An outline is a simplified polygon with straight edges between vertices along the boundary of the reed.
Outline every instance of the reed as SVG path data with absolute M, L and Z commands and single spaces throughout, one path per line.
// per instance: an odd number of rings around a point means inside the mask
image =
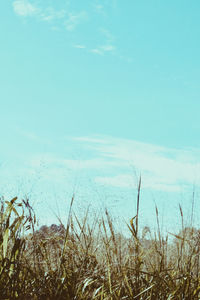
M 82 221 L 72 210 L 74 198 L 72 198 L 66 226 L 62 224 L 49 226 L 43 226 L 36 231 L 36 217 L 28 199 L 20 201 L 16 197 L 10 201 L 1 198 L 0 223 L 0 299 L 22 299 L 49 300 L 53 299 L 68 300 L 76 299 L 81 300 L 101 299 L 110 300 L 135 299 L 148 300 L 185 299 L 200 299 L 199 257 L 200 249 L 200 231 L 192 227 L 188 228 L 184 226 L 184 218 L 181 206 L 179 207 L 182 224 L 180 232 L 174 235 L 170 234 L 174 238 L 173 242 L 168 242 L 168 236 L 163 237 L 160 230 L 159 212 L 156 206 L 157 232 L 152 232 L 146 226 L 143 231 L 139 230 L 139 211 L 141 182 L 140 178 L 138 189 L 136 215 L 127 224 L 131 236 L 127 238 L 117 232 L 110 214 L 106 209 L 104 217 L 94 219 L 92 223 L 88 218 L 89 214 L 89 208 Z

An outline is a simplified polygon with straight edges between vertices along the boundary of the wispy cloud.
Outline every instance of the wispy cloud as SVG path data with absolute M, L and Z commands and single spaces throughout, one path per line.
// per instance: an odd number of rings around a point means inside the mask
M 105 138 L 97 137 L 98 138 L 83 136 L 85 137 L 74 137 L 71 139 L 78 142 L 82 142 L 96 144 L 94 143 L 99 144 L 106 144 L 110 143 L 108 141 L 107 142 Z
M 45 22 L 50 24 L 52 30 L 65 30 L 69 32 L 72 32 L 76 30 L 78 26 L 94 19 L 89 17 L 91 12 L 87 6 L 85 11 L 84 9 L 79 11 L 72 9 L 71 4 L 66 5 L 66 3 L 60 6 L 58 10 L 58 6 L 54 5 L 48 6 L 49 2 L 43 2 L 40 0 L 13 0 L 13 9 L 16 15 L 20 17 L 27 18 L 34 18 L 42 22 Z M 115 38 L 113 34 L 106 28 L 99 26 L 96 30 L 96 36 L 90 40 L 93 41 L 93 45 L 89 45 L 85 46 L 85 44 L 78 41 L 72 47 L 79 49 L 85 49 L 89 53 L 97 54 L 102 56 L 106 54 L 111 54 L 115 55 L 120 58 L 119 54 L 117 52 L 117 48 L 115 42 Z M 108 2 L 101 2 L 97 1 L 94 5 L 96 10 L 102 14 L 109 7 Z M 101 16 L 100 18 L 100 24 L 104 21 Z
M 115 41 L 115 37 L 114 36 L 108 29 L 104 28 L 100 28 L 99 31 L 106 39 L 107 42 L 110 43 L 114 42 Z
M 103 158 L 98 157 L 91 159 L 68 159 L 56 156 L 49 153 L 45 153 L 47 154 L 36 155 L 31 158 L 31 163 L 32 167 L 37 167 L 41 165 L 41 163 L 48 166 L 53 167 L 57 167 L 65 169 L 69 169 L 78 171 L 83 170 L 89 170 L 87 171 L 96 170 L 103 170 L 108 169 L 114 167 L 121 166 L 121 162 L 119 165 L 117 161 L 108 160 Z
M 143 187 L 154 190 L 175 191 L 179 191 L 181 186 L 182 188 L 195 183 L 198 185 L 200 166 L 200 161 L 199 157 L 200 151 L 199 149 L 183 149 L 177 150 L 139 142 L 131 140 L 126 140 L 110 138 L 105 138 L 103 143 L 102 137 L 92 139 L 88 137 L 84 138 L 86 139 L 80 138 L 80 142 L 85 143 L 99 156 L 117 162 L 118 168 L 114 172 L 118 171 L 118 175 L 114 174 L 109 176 L 97 176 L 95 181 L 104 184 L 121 187 L 126 187 L 130 186 L 133 179 L 133 177 L 130 171 L 132 167 L 142 174 L 143 182 Z M 120 169 L 120 163 L 122 169 Z M 125 169 L 125 164 L 127 168 Z
M 65 18 L 67 14 L 67 10 L 65 9 L 57 10 L 52 7 L 47 7 L 43 8 L 40 4 L 39 6 L 32 2 L 27 0 L 15 0 L 13 3 L 13 7 L 14 11 L 18 16 L 25 17 L 36 17 L 42 21 L 49 22 L 51 21 Z
M 68 31 L 72 31 L 81 23 L 85 21 L 86 21 L 88 16 L 86 11 L 75 12 L 75 13 L 70 12 L 70 11 L 69 7 L 63 6 L 63 8 L 59 10 L 58 10 L 51 6 L 47 6 L 45 7 L 42 2 L 37 2 L 37 5 L 32 2 L 28 0 L 16 0 L 14 1 L 13 2 L 13 7 L 14 11 L 18 16 L 25 17 L 35 17 L 41 21 L 46 22 L 61 21 L 60 25 Z
M 20 127 L 16 127 L 14 130 L 16 135 L 20 136 L 33 143 L 45 144 L 47 145 L 51 144 L 51 141 L 45 137 L 43 137 L 39 135 L 32 131 L 21 128 Z
M 118 48 L 116 45 L 116 39 L 114 35 L 107 29 L 103 27 L 100 27 L 98 31 L 100 35 L 104 37 L 104 42 L 101 44 L 91 49 L 90 52 L 101 56 L 107 53 L 108 55 L 109 53 L 115 55 L 115 57 L 128 63 L 132 63 L 134 61 L 132 57 L 126 55 L 122 55 L 118 50 Z M 114 1 L 113 4 L 114 6 Z
M 14 11 L 17 15 L 26 17 L 27 16 L 32 16 L 36 15 L 39 11 L 37 7 L 32 4 L 27 0 L 15 0 L 13 3 L 13 7 Z
M 102 15 L 102 16 L 106 17 L 108 16 L 108 12 L 110 12 L 114 11 L 117 7 L 117 1 L 115 0 L 102 0 L 104 1 L 100 0 L 95 0 L 93 5 L 94 11 L 98 14 Z
M 151 144 L 148 144 L 132 140 L 101 136 L 89 137 L 79 137 L 57 140 L 61 142 L 63 148 L 65 144 L 70 144 L 71 152 L 53 153 L 37 153 L 25 156 L 22 154 L 19 165 L 22 168 L 26 169 L 27 178 L 31 178 L 33 172 L 37 173 L 41 166 L 45 169 L 45 175 L 43 179 L 50 183 L 55 181 L 61 185 L 65 182 L 66 178 L 72 177 L 76 174 L 80 174 L 87 177 L 95 184 L 105 187 L 128 189 L 136 187 L 139 174 L 141 173 L 142 177 L 142 188 L 152 191 L 177 192 L 185 191 L 194 184 L 200 188 L 200 149 L 174 149 Z M 34 133 L 23 130 L 19 130 L 18 134 L 35 144 L 43 144 L 48 142 Z
M 82 11 L 76 14 L 69 13 L 68 18 L 65 22 L 65 27 L 67 31 L 73 31 L 77 26 L 78 25 L 84 21 L 87 20 L 88 15 L 87 14 L 85 11 Z
M 110 186 L 120 188 L 126 188 L 130 189 L 138 187 L 137 186 L 136 177 L 132 175 L 134 174 L 121 174 L 119 175 L 112 176 L 106 177 L 98 176 L 95 178 L 95 182 L 100 184 L 104 186 Z M 162 183 L 162 179 L 158 181 L 157 177 L 150 175 L 152 176 L 147 176 L 143 174 L 142 179 L 142 188 L 144 189 L 148 189 L 156 191 L 175 192 L 181 192 L 183 187 L 184 186 L 178 185 L 172 181 L 168 182 L 167 182 L 166 178 L 165 178 Z
M 102 55 L 104 54 L 103 51 L 100 50 L 102 49 L 96 48 L 92 49 L 91 48 L 90 52 L 95 54 Z
M 50 21 L 57 20 L 65 18 L 67 14 L 67 11 L 64 9 L 60 10 L 56 10 L 53 8 L 51 7 L 49 7 L 45 9 L 41 11 L 41 12 L 39 16 L 41 20 L 49 22 L 47 21 Z
M 114 187 L 129 188 L 135 187 L 135 183 L 132 176 L 128 174 L 119 174 L 121 175 L 117 175 L 110 177 L 112 176 L 108 177 L 104 176 L 105 177 L 99 176 L 95 177 L 95 182 L 105 186 L 105 185 L 109 185 Z
M 110 32 L 110 31 L 104 28 L 100 28 L 99 31 L 99 32 L 104 38 L 104 42 L 103 44 L 98 46 L 91 49 L 90 52 L 100 55 L 104 55 L 106 53 L 112 53 L 116 50 L 116 46 L 114 44 L 115 38 Z
M 85 45 L 77 44 L 72 46 L 75 48 L 80 49 L 86 49 L 86 46 Z
M 96 48 L 90 50 L 91 52 L 99 55 L 104 55 L 105 53 L 112 52 L 115 50 L 115 46 L 111 45 L 107 44 L 109 45 L 103 45 Z
M 96 3 L 95 3 L 93 7 L 94 7 L 94 10 L 95 12 L 104 16 L 106 15 L 104 5 L 99 3 L 100 2 Z

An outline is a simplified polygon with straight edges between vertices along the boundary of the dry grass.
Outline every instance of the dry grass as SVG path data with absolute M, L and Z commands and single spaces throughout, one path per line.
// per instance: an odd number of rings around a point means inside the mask
M 200 231 L 184 227 L 182 208 L 180 206 L 180 212 L 182 219 L 182 229 L 174 238 L 174 243 L 169 243 L 167 238 L 163 238 L 160 231 L 159 214 L 156 207 L 157 225 L 158 231 L 153 235 L 148 228 L 144 228 L 143 233 L 139 236 L 139 221 L 140 184 L 139 182 L 137 202 L 137 215 L 129 221 L 130 239 L 116 233 L 110 215 L 107 210 L 104 217 L 96 219 L 92 222 L 88 222 L 88 211 L 82 221 L 72 212 L 73 199 L 72 199 L 66 227 L 62 224 L 42 227 L 35 231 L 36 218 L 27 198 L 18 203 L 17 197 L 8 202 L 1 198 L 0 227 L 0 299 L 63 299 L 67 300 L 78 299 L 114 300 L 131 299 L 160 300 L 173 299 L 179 300 L 200 299 L 199 253 L 200 243 Z

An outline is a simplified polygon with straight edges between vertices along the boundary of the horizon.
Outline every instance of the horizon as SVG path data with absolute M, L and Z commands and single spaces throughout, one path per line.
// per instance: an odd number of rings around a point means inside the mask
M 0 150 L 1 172 L 1 195 L 6 197 L 27 196 L 31 198 L 42 224 L 50 224 L 56 220 L 54 213 L 60 213 L 63 220 L 73 192 L 76 198 L 75 209 L 79 212 L 90 205 L 94 211 L 106 207 L 111 210 L 114 218 L 123 218 L 128 222 L 136 213 L 136 199 L 138 182 L 140 175 L 142 179 L 141 196 L 141 226 L 154 226 L 156 203 L 163 227 L 172 230 L 179 227 L 179 203 L 183 208 L 186 223 L 190 225 L 192 208 L 195 212 L 193 221 L 195 226 L 199 226 L 198 217 L 199 206 L 198 202 L 200 182 L 200 146 L 199 131 L 200 92 L 199 77 L 200 69 L 199 54 L 200 42 L 198 38 L 200 25 L 199 15 L 200 3 L 196 0 L 191 5 L 186 0 L 166 1 L 129 1 L 125 3 L 119 0 L 81 1 L 63 0 L 59 1 L 23 0 L 9 0 L 0 3 L 1 24 L 0 28 L 1 44 L 0 52 L 1 66 L 0 76 L 1 88 L 1 122 L 0 133 L 2 144 Z

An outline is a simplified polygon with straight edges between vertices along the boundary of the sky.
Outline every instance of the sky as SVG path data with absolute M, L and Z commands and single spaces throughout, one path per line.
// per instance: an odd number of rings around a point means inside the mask
M 136 213 L 135 204 L 139 177 L 142 176 L 142 187 L 140 212 L 142 225 L 153 226 L 155 218 L 155 205 L 158 206 L 163 227 L 170 227 L 171 231 L 180 221 L 178 204 L 184 207 L 186 223 L 191 221 L 192 200 L 194 195 L 195 222 L 198 223 L 198 201 L 200 182 L 200 124 L 199 120 L 200 102 L 200 62 L 199 58 L 200 48 L 200 2 L 196 0 L 189 2 L 185 0 L 152 0 L 148 1 L 122 0 L 8 0 L 0 2 L 0 136 L 1 140 L 0 155 L 0 182 L 1 194 L 8 198 L 17 195 L 30 197 L 42 223 L 52 223 L 57 212 L 64 218 L 72 193 L 76 196 L 75 207 L 80 213 L 90 204 L 95 212 L 100 207 L 108 207 L 112 212 L 114 220 L 118 220 L 122 217 L 127 223 Z

